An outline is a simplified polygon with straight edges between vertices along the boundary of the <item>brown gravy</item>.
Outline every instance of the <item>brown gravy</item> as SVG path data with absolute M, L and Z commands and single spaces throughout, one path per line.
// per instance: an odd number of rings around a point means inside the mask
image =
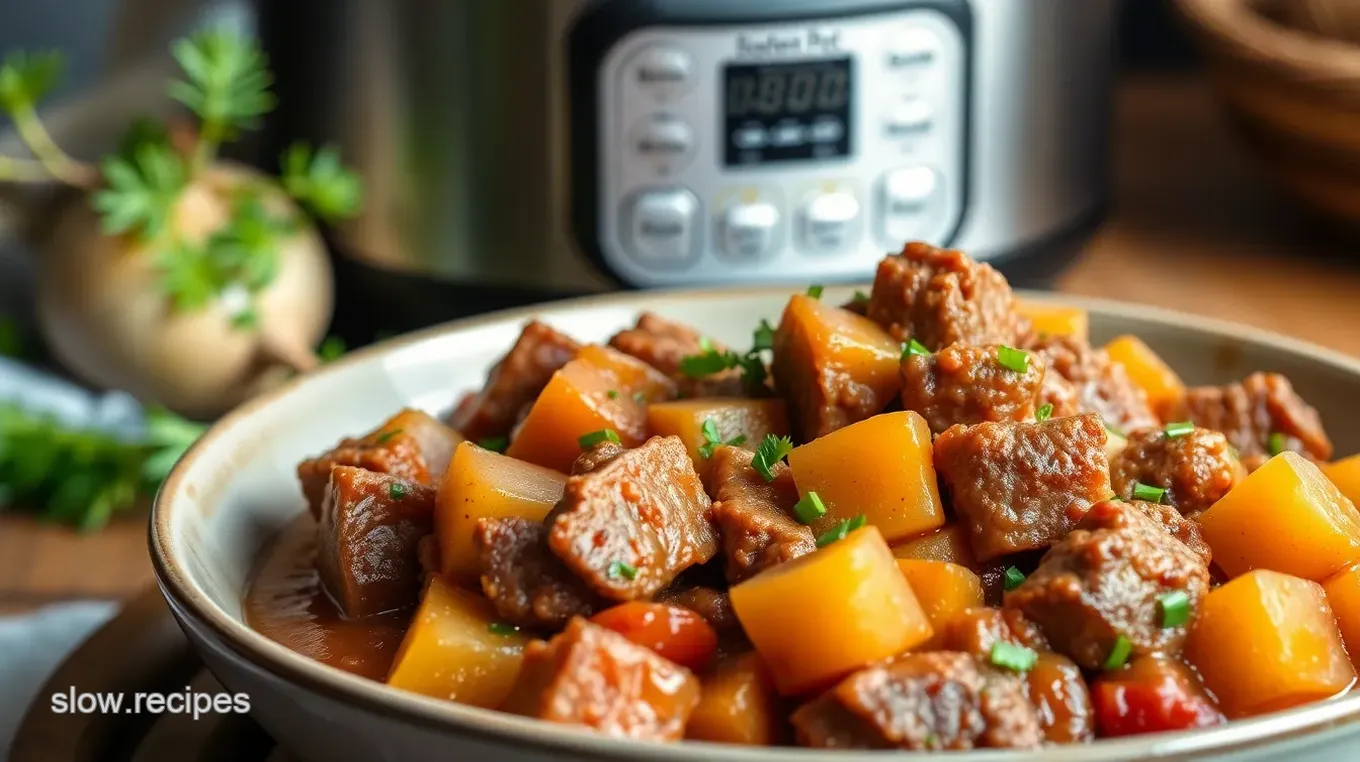
M 305 512 L 271 541 L 247 588 L 244 604 L 246 622 L 253 629 L 296 652 L 337 668 L 379 681 L 384 681 L 410 619 L 410 611 L 391 612 L 359 620 L 349 620 L 341 616 L 322 587 L 314 567 L 316 548 L 316 522 Z

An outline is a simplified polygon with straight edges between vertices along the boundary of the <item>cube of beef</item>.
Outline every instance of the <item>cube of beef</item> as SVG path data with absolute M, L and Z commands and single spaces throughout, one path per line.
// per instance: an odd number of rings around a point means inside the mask
M 552 722 L 577 725 L 607 736 L 640 740 L 667 741 L 679 740 L 700 696 L 700 683 L 690 671 L 604 627 L 577 618 L 549 642 L 533 641 L 525 650 L 521 671 L 501 710 Z
M 549 546 L 568 568 L 598 594 L 614 600 L 646 599 L 666 586 L 685 568 L 711 559 L 718 551 L 718 536 L 712 522 L 710 502 L 682 440 L 675 437 L 654 437 L 635 449 L 627 450 L 594 471 L 569 477 L 562 499 L 546 519 Z
M 1334 451 L 1316 410 L 1299 397 L 1285 376 L 1272 373 L 1254 373 L 1241 382 L 1219 387 L 1192 387 L 1170 414 L 1172 420 L 1191 420 L 1198 426 L 1223 433 L 1231 445 L 1237 449 L 1245 466 L 1252 471 L 1272 455 L 1284 450 L 1297 451 L 1315 460 L 1326 462 Z
M 776 387 L 787 401 L 792 421 L 804 440 L 811 440 L 882 412 L 898 395 L 901 386 L 900 347 L 881 327 L 867 319 L 799 293 L 790 299 L 774 336 L 772 370 Z
M 721 636 L 742 634 L 742 628 L 731 605 L 731 600 L 727 591 L 709 587 L 677 583 L 657 594 L 656 601 L 684 607 L 700 615 Z
M 1026 647 L 1036 651 L 1048 651 L 1048 644 L 1039 628 L 1016 609 L 1003 609 L 987 606 L 967 608 L 952 615 L 941 624 L 936 633 L 934 642 L 940 650 L 965 652 L 983 660 L 987 659 L 996 643 L 1003 642 Z
M 447 469 L 454 449 L 463 439 L 459 434 L 428 414 L 414 409 L 405 409 L 360 439 L 346 438 L 330 451 L 317 457 L 303 461 L 296 469 L 311 514 L 318 518 L 333 466 L 341 465 L 356 467 L 413 481 L 434 487 Z
M 728 396 L 739 396 L 743 394 L 742 375 L 739 369 L 729 369 L 698 377 L 690 377 L 681 370 L 681 361 L 686 357 L 701 354 L 705 351 L 702 335 L 688 326 L 662 318 L 650 312 L 644 312 L 639 317 L 635 327 L 618 333 L 610 339 L 609 345 L 613 348 L 646 362 L 675 379 L 684 398 Z M 707 347 L 721 353 L 726 347 L 710 340 Z
M 1174 507 L 1162 504 L 1157 504 L 1139 500 L 1128 500 L 1127 502 L 1158 523 L 1164 531 L 1177 539 L 1194 553 L 1207 568 L 1212 559 L 1212 551 L 1203 536 L 1203 531 L 1197 522 L 1183 515 Z
M 1201 558 L 1136 506 L 1114 500 L 1097 503 L 1066 538 L 1047 553 L 1038 568 L 1021 585 L 1006 594 L 1005 607 L 1016 608 L 1040 627 L 1055 651 L 1065 654 L 1085 669 L 1097 669 L 1105 665 L 1121 636 L 1129 641 L 1134 656 L 1158 652 L 1174 656 L 1178 654 L 1187 632 L 1186 624 L 1164 627 L 1158 599 L 1176 590 L 1185 593 L 1192 613 L 1197 610 L 1210 585 L 1209 573 Z
M 512 348 L 490 371 L 483 389 L 464 398 L 449 416 L 449 424 L 466 437 L 475 441 L 495 437 L 506 437 L 546 386 L 554 373 L 574 357 L 581 347 L 576 341 L 541 322 L 533 321 L 526 325 Z
M 345 617 L 358 618 L 415 605 L 423 576 L 419 555 L 420 541 L 432 532 L 435 490 L 412 481 L 351 466 L 338 466 L 333 468 L 320 513 L 316 567 L 325 590 Z
M 835 748 L 934 750 L 964 750 L 976 748 L 1037 748 L 1043 739 L 1035 709 L 1027 700 L 1023 683 L 1018 677 L 981 666 L 973 656 L 964 653 L 941 651 L 908 654 L 890 663 L 858 671 L 816 699 L 795 711 L 792 719 L 799 743 L 808 747 Z
M 989 265 L 975 261 L 961 251 L 941 249 L 924 243 L 907 243 L 900 255 L 890 256 L 880 261 L 867 308 L 867 316 L 887 329 L 897 341 L 904 342 L 914 338 L 933 352 L 953 344 L 1015 344 L 1025 322 L 1018 314 L 1016 300 L 1004 276 Z
M 904 409 L 916 411 L 924 417 L 933 433 L 940 434 L 954 424 L 970 425 L 987 421 L 1024 421 L 1034 418 L 1037 399 L 1045 373 L 1043 361 L 1036 356 L 1028 356 L 1024 371 L 1018 372 L 1002 364 L 998 357 L 1003 345 L 970 345 L 954 344 L 930 355 L 907 354 L 902 361 L 903 382 L 902 399 Z
M 1069 336 L 1048 336 L 1027 341 L 1027 348 L 1044 359 L 1049 373 L 1064 378 L 1075 391 L 1076 403 L 1080 413 L 1097 413 L 1106 424 L 1125 432 L 1157 426 L 1161 423 L 1152 410 L 1143 391 L 1130 380 L 1122 364 L 1112 360 L 1104 349 L 1092 347 L 1081 339 Z M 1069 393 L 1057 382 L 1047 387 L 1044 402 L 1055 403 L 1055 410 L 1068 399 Z
M 549 549 L 547 543 L 547 528 L 541 523 L 518 518 L 480 520 L 474 532 L 483 592 L 492 602 L 501 618 L 512 624 L 535 628 L 559 628 L 574 616 L 587 616 L 604 607 L 603 602 L 569 571 Z
M 788 467 L 781 462 L 774 469 L 775 479 L 768 483 L 752 468 L 753 452 L 735 447 L 724 446 L 718 448 L 712 455 L 715 502 L 712 507 L 713 516 L 723 542 L 727 580 L 736 583 L 769 567 L 812 552 L 816 549 L 816 541 L 810 529 L 796 520 L 792 510 L 800 497 Z
M 1129 433 L 1127 445 L 1110 463 L 1111 483 L 1114 493 L 1128 500 L 1133 498 L 1138 483 L 1166 490 L 1163 500 L 1188 516 L 1207 509 L 1245 477 L 1245 470 L 1223 433 L 1197 427 L 1192 432 L 1170 437 L 1161 429 L 1148 429 Z
M 956 426 L 939 435 L 933 446 L 936 470 L 949 488 L 954 508 L 969 533 L 970 544 L 979 562 L 1012 553 L 1043 548 L 1062 539 L 1090 505 L 1111 495 L 1105 449 L 1106 432 L 1098 416 L 1088 414 L 1032 423 L 984 423 L 969 427 Z

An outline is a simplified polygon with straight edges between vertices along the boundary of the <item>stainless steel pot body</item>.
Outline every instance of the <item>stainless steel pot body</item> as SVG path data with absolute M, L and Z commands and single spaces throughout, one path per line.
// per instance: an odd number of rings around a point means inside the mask
M 719 73 L 702 53 L 704 40 L 775 39 L 775 33 L 840 34 L 849 48 L 833 54 L 857 57 L 862 84 L 875 86 L 857 93 L 861 126 L 881 117 L 879 105 L 895 95 L 869 76 L 873 64 L 856 29 L 936 11 L 961 31 L 948 39 L 944 97 L 950 104 L 950 159 L 938 175 L 952 190 L 934 209 L 938 222 L 915 227 L 928 239 L 1001 261 L 1041 250 L 1047 241 L 1089 230 L 1106 202 L 1113 29 L 1118 0 L 987 0 L 908 3 L 863 0 L 501 0 L 294 0 L 257 5 L 259 28 L 277 78 L 280 106 L 267 122 L 266 145 L 276 151 L 294 137 L 336 143 L 367 179 L 365 215 L 339 233 L 343 251 L 364 264 L 464 284 L 531 286 L 554 292 L 690 283 L 853 279 L 870 275 L 873 259 L 914 228 L 871 219 L 877 214 L 920 212 L 908 202 L 897 208 L 877 158 L 866 154 L 878 130 L 864 125 L 858 162 L 844 172 L 863 212 L 849 247 L 838 256 L 802 257 L 788 253 L 729 266 L 722 253 L 753 240 L 733 237 L 733 221 L 766 219 L 699 192 L 696 205 L 645 206 L 662 216 L 639 220 L 637 195 L 625 187 L 637 138 L 626 123 L 614 127 L 611 117 L 630 101 L 611 85 L 629 45 L 651 42 L 692 52 L 698 79 L 696 109 L 697 156 L 683 172 L 722 171 L 719 149 L 703 143 L 720 117 Z M 691 264 L 647 270 L 627 247 L 644 235 L 672 235 L 669 221 L 689 213 L 682 254 Z M 820 221 L 809 211 L 820 198 L 798 197 L 775 204 L 784 243 L 815 241 Z M 796 195 L 785 175 L 750 172 L 751 188 L 727 196 Z M 674 237 L 649 252 L 676 252 Z

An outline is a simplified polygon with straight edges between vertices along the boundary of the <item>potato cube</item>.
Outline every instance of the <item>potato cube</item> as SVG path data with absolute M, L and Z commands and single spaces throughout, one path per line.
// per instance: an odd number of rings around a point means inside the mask
M 769 668 L 781 695 L 798 695 L 824 688 L 853 670 L 900 653 L 926 641 L 932 634 L 930 623 L 877 528 L 868 525 L 817 551 L 770 569 L 731 588 L 730 594 L 734 611 L 753 645 Z
M 933 629 L 938 632 L 943 623 L 956 614 L 968 608 L 981 606 L 985 603 L 982 583 L 977 574 L 957 564 L 939 561 L 908 559 L 897 559 L 897 565 L 910 584 Z
M 1184 656 L 1198 670 L 1229 718 L 1267 713 L 1329 697 L 1349 687 L 1356 677 L 1322 586 L 1312 581 L 1265 569 L 1252 571 L 1210 592 L 1203 600 L 1186 642 Z
M 713 742 L 759 746 L 776 746 L 782 739 L 787 721 L 785 712 L 769 671 L 757 653 L 749 651 L 721 662 L 701 680 L 701 698 L 687 724 L 686 738 Z
M 434 518 L 434 529 L 440 554 L 442 573 L 458 584 L 475 584 L 478 576 L 478 561 L 473 535 L 479 519 L 516 517 L 540 522 L 562 496 L 566 476 L 558 472 L 484 449 L 470 442 L 463 442 L 455 451 L 450 465 L 438 489 Z
M 638 360 L 611 349 L 593 345 L 582 348 L 576 358 L 555 373 L 514 436 L 506 452 L 509 456 L 566 473 L 581 452 L 580 436 L 604 429 L 613 429 L 627 448 L 642 444 L 648 436 L 646 404 L 674 398 L 675 384 L 655 369 Z
M 487 708 L 497 707 L 509 692 L 518 674 L 524 649 L 531 638 L 497 622 L 492 603 L 479 594 L 456 587 L 437 576 L 432 576 L 421 603 L 397 651 L 387 685 L 429 696 Z
M 1162 415 L 1185 395 L 1186 387 L 1174 370 L 1168 365 L 1140 339 L 1131 335 L 1124 335 L 1116 338 L 1107 344 L 1105 349 L 1112 360 L 1123 365 L 1130 380 L 1144 391 L 1153 410 Z
M 1254 569 L 1270 569 L 1317 581 L 1326 579 L 1343 567 L 1360 560 L 1360 515 L 1353 504 L 1309 461 L 1295 452 L 1285 452 L 1270 459 L 1197 517 L 1216 563 L 1230 576 L 1237 576 Z
M 742 399 L 713 397 L 681 400 L 652 404 L 647 409 L 648 422 L 655 436 L 678 436 L 685 444 L 700 476 L 707 480 L 711 465 L 710 459 L 702 457 L 700 449 L 709 443 L 702 430 L 706 421 L 712 421 L 720 440 L 725 443 L 739 437 L 746 437 L 739 446 L 754 451 L 768 433 L 786 437 L 789 431 L 784 402 L 778 399 Z
M 1086 310 L 1077 308 L 1044 303 L 1030 303 L 1020 302 L 1017 312 L 1030 320 L 1034 333 L 1049 336 L 1070 336 L 1087 342 L 1089 335 L 1089 316 Z
M 840 521 L 862 514 L 891 542 L 907 539 L 944 526 L 945 518 L 938 491 L 930 432 L 924 418 L 910 410 L 879 415 L 840 429 L 794 449 L 787 458 L 801 497 L 815 491 L 827 509 L 826 515 L 811 524 L 815 534 L 823 533 Z
M 1323 472 L 1352 503 L 1360 503 L 1360 455 L 1355 455 L 1321 466 Z
M 1353 662 L 1360 661 L 1360 564 L 1352 564 L 1322 583 L 1344 641 Z
M 914 559 L 949 562 L 975 571 L 980 567 L 974 556 L 969 542 L 967 530 L 958 522 L 950 522 L 938 530 L 892 546 L 893 555 L 900 559 Z

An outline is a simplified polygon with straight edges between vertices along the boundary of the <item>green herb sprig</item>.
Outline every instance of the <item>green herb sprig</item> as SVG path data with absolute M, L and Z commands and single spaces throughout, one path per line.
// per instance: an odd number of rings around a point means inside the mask
M 139 442 L 127 442 L 101 431 L 68 427 L 48 416 L 33 413 L 14 403 L 0 403 L 0 507 L 33 511 L 41 518 L 74 526 L 86 532 L 101 528 L 115 515 L 151 497 L 184 451 L 202 434 L 204 427 L 163 411 L 147 411 L 144 438 Z

